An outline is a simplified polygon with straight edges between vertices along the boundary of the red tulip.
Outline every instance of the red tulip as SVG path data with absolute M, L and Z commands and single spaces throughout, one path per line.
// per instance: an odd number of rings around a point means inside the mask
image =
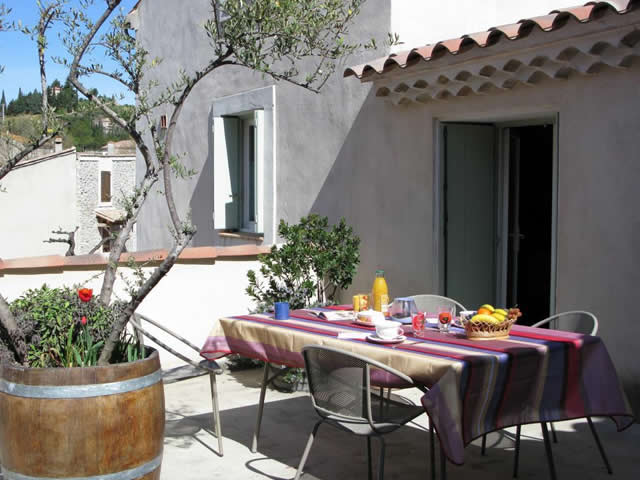
M 83 316 L 81 319 L 81 323 L 82 325 L 86 325 L 87 324 L 87 320 L 86 316 Z
M 92 289 L 84 288 L 78 290 L 78 295 L 82 302 L 88 302 L 91 300 L 93 292 Z

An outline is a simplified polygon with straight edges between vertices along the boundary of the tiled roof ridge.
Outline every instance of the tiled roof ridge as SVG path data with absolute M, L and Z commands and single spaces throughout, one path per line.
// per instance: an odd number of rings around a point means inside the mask
M 493 27 L 481 32 L 466 34 L 456 38 L 445 40 L 389 55 L 360 65 L 347 68 L 344 72 L 343 77 L 355 76 L 359 78 L 368 77 L 374 73 L 383 74 L 395 67 L 404 68 L 417 64 L 421 60 L 428 62 L 440 58 L 447 53 L 454 55 L 458 54 L 462 48 L 485 48 L 498 42 L 502 36 L 512 41 L 525 37 L 536 26 L 547 33 L 563 27 L 571 16 L 580 23 L 587 23 L 607 12 L 615 13 L 620 15 L 628 13 L 640 4 L 640 0 L 608 0 L 606 1 L 589 1 L 583 5 L 553 10 L 548 14 L 520 20 L 516 23 Z

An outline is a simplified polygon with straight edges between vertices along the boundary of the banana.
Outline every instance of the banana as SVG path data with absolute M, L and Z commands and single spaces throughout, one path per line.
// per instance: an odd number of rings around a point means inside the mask
M 491 315 L 487 314 L 478 314 L 474 316 L 473 316 L 470 321 L 474 323 L 483 322 L 489 323 L 491 324 L 495 324 L 499 323 L 498 319 L 497 319 Z
M 497 310 L 492 314 L 490 314 L 500 322 L 504 322 L 507 316 L 500 313 L 499 314 Z
M 485 304 L 480 307 L 480 308 L 484 308 L 488 310 L 493 313 L 495 310 L 493 306 L 489 304 Z
M 494 313 L 498 313 L 506 317 L 508 314 L 508 312 L 506 310 L 502 309 L 495 309 Z

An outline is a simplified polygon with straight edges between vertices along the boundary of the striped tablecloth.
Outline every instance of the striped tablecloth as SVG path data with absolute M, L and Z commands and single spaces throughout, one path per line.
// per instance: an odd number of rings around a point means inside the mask
M 620 431 L 633 423 L 633 414 L 606 349 L 600 337 L 514 325 L 508 340 L 473 341 L 466 338 L 462 329 L 453 328 L 449 334 L 443 334 L 434 329 L 427 329 L 423 337 L 416 338 L 407 327 L 407 340 L 400 344 L 384 345 L 371 343 L 363 338 L 339 338 L 359 332 L 368 332 L 368 328 L 346 321 L 327 321 L 301 311 L 293 311 L 289 320 L 275 320 L 272 315 L 252 315 L 222 318 L 216 322 L 201 351 L 203 358 L 214 359 L 232 353 L 294 367 L 304 367 L 301 351 L 305 345 L 316 344 L 330 346 L 366 356 L 399 370 L 430 389 L 421 401 L 435 426 L 448 458 L 457 465 L 463 463 L 464 447 L 482 434 L 513 425 L 544 421 L 553 421 L 593 416 L 607 416 L 612 418 Z

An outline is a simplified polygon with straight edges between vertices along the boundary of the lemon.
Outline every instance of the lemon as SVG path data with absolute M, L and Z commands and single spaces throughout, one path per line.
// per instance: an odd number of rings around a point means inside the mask
M 489 304 L 485 304 L 480 307 L 488 310 L 493 313 L 495 310 L 493 306 Z

